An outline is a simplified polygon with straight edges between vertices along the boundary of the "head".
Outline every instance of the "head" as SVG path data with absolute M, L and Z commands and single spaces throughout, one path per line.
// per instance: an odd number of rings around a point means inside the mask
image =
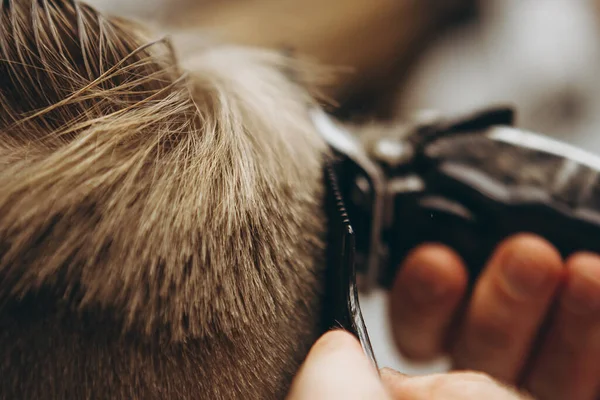
M 86 5 L 68 0 L 3 0 L 0 5 L 0 398 L 129 398 L 133 399 L 282 398 L 293 376 L 319 332 L 320 298 L 324 258 L 325 218 L 323 214 L 322 162 L 327 148 L 309 121 L 308 106 L 313 100 L 304 86 L 288 77 L 295 64 L 279 53 L 208 45 L 191 55 L 178 53 L 168 40 L 156 40 L 133 23 L 101 15 Z

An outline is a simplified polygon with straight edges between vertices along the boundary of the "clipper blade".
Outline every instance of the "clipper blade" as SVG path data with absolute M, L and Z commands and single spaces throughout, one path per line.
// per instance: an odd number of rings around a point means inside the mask
M 327 266 L 324 308 L 324 326 L 325 330 L 340 328 L 347 330 L 358 338 L 364 351 L 376 367 L 377 364 L 360 308 L 356 278 L 355 259 L 355 234 L 347 214 L 343 197 L 339 189 L 335 161 L 326 165 L 324 169 L 326 189 L 326 211 L 328 218 L 328 233 Z

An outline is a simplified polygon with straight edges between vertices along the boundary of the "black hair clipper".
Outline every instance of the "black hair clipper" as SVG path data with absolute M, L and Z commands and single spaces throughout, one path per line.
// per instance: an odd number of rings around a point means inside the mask
M 425 242 L 439 242 L 451 246 L 464 258 L 473 281 L 498 242 L 514 233 L 527 232 L 539 234 L 555 245 L 565 257 L 577 250 L 600 251 L 600 158 L 575 147 L 513 127 L 514 114 L 511 108 L 497 107 L 454 118 L 434 118 L 386 131 L 370 140 L 360 141 L 321 111 L 314 111 L 313 120 L 334 151 L 336 158 L 325 167 L 329 195 L 328 214 L 330 218 L 329 265 L 327 319 L 329 327 L 341 326 L 354 333 L 359 339 L 368 355 L 375 361 L 358 302 L 357 286 L 366 291 L 376 286 L 389 287 L 403 259 L 412 248 Z

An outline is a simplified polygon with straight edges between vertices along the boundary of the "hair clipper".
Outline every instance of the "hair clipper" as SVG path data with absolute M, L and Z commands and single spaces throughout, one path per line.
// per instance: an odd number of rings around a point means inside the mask
M 535 133 L 513 127 L 514 113 L 511 108 L 496 107 L 453 118 L 438 117 L 416 122 L 397 129 L 387 129 L 367 140 L 360 140 L 321 111 L 312 112 L 314 122 L 333 150 L 335 157 L 325 168 L 328 189 L 329 251 L 326 315 L 328 328 L 338 326 L 350 330 L 359 338 L 367 354 L 375 361 L 358 303 L 357 288 L 367 291 L 375 287 L 389 288 L 403 259 L 415 246 L 427 242 L 443 243 L 455 249 L 465 260 L 471 281 L 475 280 L 496 245 L 506 237 L 519 232 L 536 233 L 553 243 L 565 257 L 578 250 L 600 251 L 600 158 L 580 149 Z

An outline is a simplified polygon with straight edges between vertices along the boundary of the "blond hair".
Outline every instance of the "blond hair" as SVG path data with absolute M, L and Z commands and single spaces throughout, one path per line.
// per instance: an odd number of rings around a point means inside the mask
M 326 146 L 309 122 L 307 107 L 314 100 L 305 89 L 287 75 L 293 64 L 281 54 L 226 46 L 207 46 L 191 56 L 176 55 L 168 40 L 147 41 L 150 36 L 130 22 L 101 15 L 88 6 L 74 1 L 8 0 L 0 3 L 0 356 L 0 398 L 282 398 L 293 375 L 317 333 L 325 230 L 322 206 L 321 168 Z

